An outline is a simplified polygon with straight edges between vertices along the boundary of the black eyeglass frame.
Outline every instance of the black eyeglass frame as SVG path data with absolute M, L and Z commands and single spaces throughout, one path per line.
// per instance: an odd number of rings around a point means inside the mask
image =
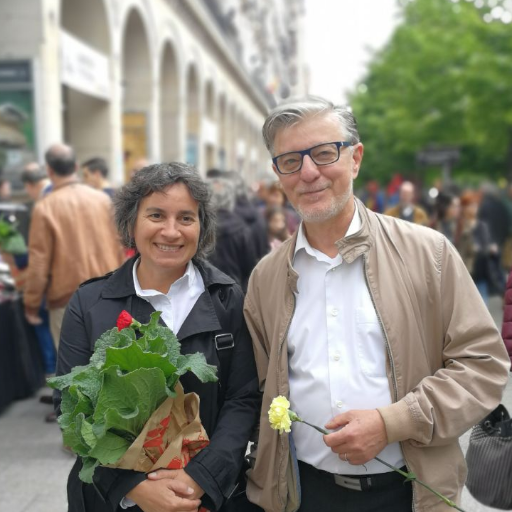
M 300 171 L 303 164 L 304 156 L 308 155 L 317 166 L 331 165 L 339 160 L 341 151 L 340 150 L 341 147 L 348 147 L 353 146 L 356 144 L 349 141 L 335 141 L 331 142 L 327 142 L 319 144 L 304 150 L 294 151 L 287 152 L 276 156 L 272 158 L 272 162 L 273 162 L 278 172 L 283 175 L 288 175 L 296 173 Z M 331 162 L 323 164 L 321 163 L 317 163 L 311 154 L 311 151 L 318 147 L 330 144 L 334 144 L 338 151 L 338 155 L 336 159 Z M 282 157 L 290 154 L 301 154 L 301 160 L 299 168 L 297 170 L 290 172 L 284 172 L 280 170 L 278 165 L 277 160 Z

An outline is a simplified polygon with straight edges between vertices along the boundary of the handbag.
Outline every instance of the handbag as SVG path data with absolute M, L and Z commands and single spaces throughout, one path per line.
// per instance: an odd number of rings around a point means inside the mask
M 474 427 L 471 433 L 466 458 L 468 473 L 466 485 L 472 496 L 478 501 L 488 506 L 504 510 L 512 510 L 512 487 L 511 483 L 512 467 L 512 420 L 506 408 L 501 404 Z

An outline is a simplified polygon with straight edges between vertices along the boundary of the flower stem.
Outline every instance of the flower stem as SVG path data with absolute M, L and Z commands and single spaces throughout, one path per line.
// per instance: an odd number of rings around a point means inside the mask
M 406 472 L 386 462 L 378 457 L 373 458 L 406 478 L 406 481 L 414 481 L 418 484 L 424 487 L 435 495 L 448 505 L 453 508 L 461 512 L 465 512 L 463 508 L 458 507 L 454 502 L 440 493 L 433 489 L 427 484 L 418 479 L 415 474 Z M 311 424 L 297 416 L 294 412 L 292 416 L 291 414 L 292 421 L 297 421 L 305 424 L 313 428 L 319 432 L 325 435 L 332 433 L 324 429 L 315 425 Z
M 427 484 L 418 479 L 413 473 L 409 473 L 405 472 L 398 468 L 386 462 L 378 457 L 374 457 L 374 459 L 390 468 L 394 471 L 397 472 L 403 476 L 406 477 L 407 481 L 414 481 L 418 484 L 424 487 L 434 494 L 451 507 L 461 512 L 465 512 L 463 508 L 458 507 L 454 502 L 440 493 L 433 489 Z

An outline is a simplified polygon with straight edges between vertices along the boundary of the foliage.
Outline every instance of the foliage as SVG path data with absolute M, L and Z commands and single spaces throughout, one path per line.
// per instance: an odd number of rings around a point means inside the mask
M 64 444 L 84 459 L 80 479 L 91 484 L 94 470 L 98 465 L 115 463 L 126 451 L 141 431 L 153 412 L 170 396 L 175 396 L 174 388 L 180 376 L 190 370 L 203 382 L 216 382 L 216 367 L 207 364 L 203 354 L 181 355 L 179 342 L 172 331 L 158 323 L 161 312 L 154 312 L 148 324 L 141 324 L 134 320 L 131 325 L 119 331 L 116 327 L 104 333 L 96 342 L 94 352 L 88 365 L 74 367 L 70 373 L 49 379 L 48 383 L 51 387 L 62 391 L 61 414 L 58 420 L 63 433 Z M 136 330 L 142 335 L 137 337 Z
M 490 14 L 470 1 L 442 0 L 409 0 L 403 4 L 403 20 L 384 49 L 372 57 L 368 74 L 350 98 L 351 107 L 359 121 L 361 137 L 366 146 L 363 176 L 387 180 L 396 171 L 406 174 L 418 169 L 416 154 L 429 146 L 460 147 L 461 157 L 456 167 L 476 175 L 484 173 L 493 177 L 512 174 L 512 96 L 508 88 L 512 82 L 512 39 L 509 25 L 500 21 L 489 22 Z
M 0 249 L 5 252 L 11 254 L 16 255 L 27 254 L 27 248 L 24 240 L 21 234 L 17 231 L 16 226 L 3 219 L 0 219 Z

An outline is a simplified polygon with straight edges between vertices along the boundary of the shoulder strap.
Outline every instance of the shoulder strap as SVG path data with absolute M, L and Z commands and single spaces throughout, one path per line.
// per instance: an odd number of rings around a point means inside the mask
M 223 403 L 227 385 L 228 378 L 230 371 L 232 356 L 235 340 L 233 333 L 229 332 L 230 320 L 228 313 L 224 305 L 226 297 L 224 288 L 220 287 L 217 293 L 217 297 L 213 297 L 212 301 L 222 330 L 218 333 L 214 333 L 214 340 L 220 365 L 220 388 L 219 403 Z

